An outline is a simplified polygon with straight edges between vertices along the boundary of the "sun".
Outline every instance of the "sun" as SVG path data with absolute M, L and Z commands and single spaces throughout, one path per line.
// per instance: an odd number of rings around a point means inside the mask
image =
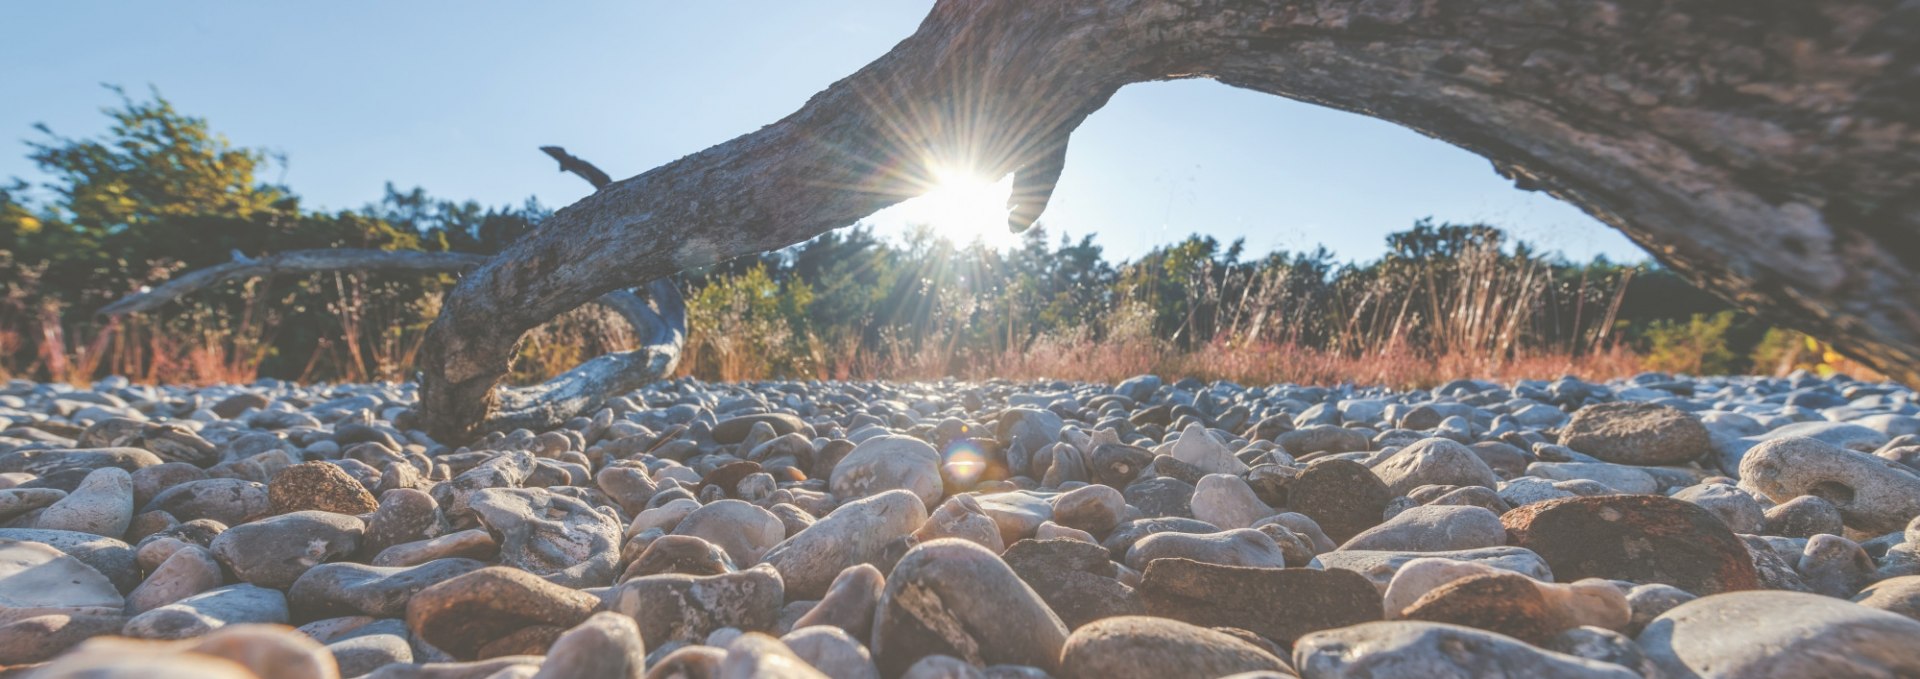
M 995 182 L 968 171 L 935 170 L 929 192 L 900 204 L 903 218 L 910 224 L 926 224 L 938 235 L 963 246 L 978 241 L 991 246 L 1002 247 L 1016 243 L 1019 235 L 1010 232 L 1008 225 L 1008 199 L 1012 189 L 1012 174 Z

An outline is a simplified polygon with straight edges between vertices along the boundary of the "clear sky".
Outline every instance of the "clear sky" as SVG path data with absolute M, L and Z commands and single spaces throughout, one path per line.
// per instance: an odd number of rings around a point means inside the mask
M 766 0 L 726 2 L 531 2 L 450 1 L 286 3 L 237 0 L 162 2 L 0 2 L 0 116 L 0 177 L 39 178 L 24 156 L 32 122 L 45 122 L 63 136 L 92 136 L 105 128 L 100 109 L 115 102 L 100 83 L 121 84 L 139 96 L 150 85 L 239 144 L 285 153 L 290 165 L 263 178 L 288 184 L 314 208 L 350 208 L 379 198 L 383 182 L 424 187 L 434 195 L 506 205 L 531 195 L 555 208 L 581 198 L 589 189 L 535 149 L 558 144 L 623 178 L 760 127 L 798 108 L 808 96 L 884 53 L 916 27 L 932 0 Z M 1383 237 L 1428 214 L 1442 221 L 1486 221 L 1574 258 L 1642 259 L 1642 251 L 1614 231 L 1549 196 L 1518 191 L 1472 153 L 1391 124 L 1206 81 L 1139 84 L 1123 90 L 1073 136 L 1065 175 L 1043 222 L 1052 232 L 1096 233 L 1112 257 L 1125 259 L 1193 232 L 1246 240 L 1253 253 L 1326 244 L 1343 258 L 1371 258 L 1383 250 Z M 880 216 L 886 223 L 903 220 L 898 209 Z

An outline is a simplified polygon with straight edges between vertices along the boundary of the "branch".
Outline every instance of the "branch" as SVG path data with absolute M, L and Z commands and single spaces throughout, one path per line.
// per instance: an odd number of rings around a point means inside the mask
M 155 287 L 128 295 L 98 310 L 97 314 L 108 317 L 153 311 L 170 302 L 222 283 L 283 275 L 344 271 L 415 271 L 424 273 L 465 271 L 478 267 L 489 258 L 485 255 L 451 252 L 394 251 L 341 248 L 289 251 L 257 258 L 247 258 L 235 251 L 233 261 L 184 274 Z
M 561 172 L 572 172 L 588 182 L 597 190 L 603 188 L 612 183 L 610 176 L 589 162 L 568 153 L 560 146 L 543 146 L 539 149 L 559 162 Z

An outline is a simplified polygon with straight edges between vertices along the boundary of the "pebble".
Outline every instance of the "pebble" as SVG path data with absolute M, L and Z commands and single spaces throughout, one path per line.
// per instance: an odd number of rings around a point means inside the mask
M 285 596 L 278 590 L 243 583 L 216 588 L 151 609 L 129 619 L 121 632 L 125 636 L 149 639 L 184 639 L 201 636 L 226 626 L 248 623 L 288 623 L 290 617 Z
M 721 548 L 735 564 L 756 564 L 766 552 L 786 537 L 785 525 L 778 516 L 767 510 L 740 500 L 726 499 L 704 505 L 686 515 L 674 528 L 673 534 L 700 538 Z
M 1636 639 L 1646 656 L 1668 676 L 1677 677 L 1706 675 L 1742 679 L 1801 677 L 1902 677 L 1920 674 L 1920 621 L 1840 599 L 1802 593 L 1775 591 L 1745 591 L 1706 596 L 1674 607 L 1649 623 Z
M 1106 536 L 1125 518 L 1126 501 L 1121 492 L 1107 485 L 1093 484 L 1068 491 L 1054 498 L 1051 521 L 1064 527 L 1082 530 L 1092 536 Z
M 1765 496 L 1776 503 L 1783 503 L 1803 495 L 1816 495 L 1833 504 L 1840 512 L 1845 526 L 1873 534 L 1882 534 L 1901 530 L 1920 513 L 1920 476 L 1897 470 L 1878 458 L 1810 438 L 1788 437 L 1762 442 L 1747 452 L 1739 465 L 1740 485 Z
M 926 509 L 930 510 L 938 504 L 943 494 L 943 484 L 940 472 L 940 456 L 932 446 L 921 440 L 904 436 L 887 435 L 872 438 L 861 442 L 834 466 L 829 484 L 835 496 L 845 501 L 868 497 L 890 490 L 901 489 L 910 491 L 920 499 Z
M 1566 630 L 1588 625 L 1610 630 L 1624 629 L 1630 620 L 1631 612 L 1624 594 L 1607 580 L 1588 579 L 1566 584 L 1543 583 L 1519 574 L 1502 571 L 1469 575 L 1443 583 L 1423 594 L 1399 612 L 1400 619 L 1450 623 L 1492 631 L 1540 645 Z
M 118 589 L 101 573 L 79 559 L 46 544 L 13 540 L 0 540 L 0 623 L 51 614 L 76 615 L 118 615 L 125 602 Z
M 1255 529 L 1237 529 L 1221 532 L 1202 534 L 1163 532 L 1148 535 L 1133 543 L 1126 553 L 1125 562 L 1129 568 L 1144 572 L 1152 561 L 1165 558 L 1180 558 L 1221 565 L 1280 568 L 1286 566 L 1285 554 L 1271 538 Z
M 794 622 L 793 629 L 824 626 L 835 627 L 858 639 L 869 639 L 876 607 L 885 587 L 885 577 L 871 564 L 856 564 L 845 569 L 835 578 L 823 597 Z
M 0 665 L 25 665 L 46 661 L 89 638 L 118 634 L 127 620 L 118 615 L 59 614 L 35 615 L 0 623 Z
M 1920 576 L 1909 575 L 1885 579 L 1869 585 L 1851 599 L 1862 605 L 1903 615 L 1920 621 Z
M 1349 460 L 1327 459 L 1310 463 L 1288 486 L 1288 509 L 1312 519 L 1334 543 L 1341 543 L 1382 522 L 1383 511 L 1394 495 L 1382 481 L 1363 465 Z
M 370 492 L 338 465 L 317 461 L 297 464 L 280 471 L 267 485 L 267 490 L 270 512 L 277 514 L 314 510 L 350 515 L 372 513 L 380 506 Z
M 1574 580 L 1592 577 L 1626 580 L 1638 583 L 1661 582 L 1701 595 L 1755 588 L 1760 585 L 1753 560 L 1742 542 L 1715 515 L 1691 503 L 1659 496 L 1641 495 L 1608 495 L 1551 500 L 1519 508 L 1503 516 L 1510 544 L 1528 549 L 1543 557 L 1557 577 Z
M 902 490 L 886 492 L 842 505 L 808 528 L 778 544 L 764 555 L 763 561 L 777 570 L 791 592 L 798 598 L 817 599 L 841 571 L 852 565 L 878 562 L 889 544 L 906 537 L 927 520 L 926 508 L 912 492 Z
M 1262 502 L 1245 480 L 1236 475 L 1216 473 L 1200 478 L 1191 501 L 1191 510 L 1195 518 L 1225 529 L 1248 528 L 1261 519 L 1279 512 Z
M 133 515 L 134 492 L 131 475 L 125 470 L 115 467 L 105 467 L 90 472 L 75 490 L 41 511 L 35 524 L 35 528 L 81 532 L 118 539 L 126 534 Z
M 1350 571 L 1303 568 L 1251 568 L 1216 565 L 1185 559 L 1160 559 L 1147 566 L 1138 591 L 1150 614 L 1206 627 L 1242 628 L 1286 645 L 1312 631 L 1337 628 L 1382 619 L 1381 594 L 1365 577 Z
M 323 564 L 307 570 L 288 590 L 289 605 L 298 619 L 309 620 L 329 617 L 364 615 L 379 618 L 400 618 L 405 616 L 409 598 L 427 587 L 486 567 L 484 563 L 469 559 L 452 558 L 432 561 L 412 567 L 381 567 L 352 563 Z
M 530 627 L 569 628 L 583 621 L 602 604 L 599 597 L 555 584 L 516 568 L 493 566 L 474 571 L 433 584 L 413 594 L 406 602 L 406 626 L 417 638 L 460 660 L 476 660 L 481 648 Z
M 1428 485 L 1482 486 L 1492 489 L 1498 488 L 1499 478 L 1487 464 L 1468 447 L 1456 441 L 1442 438 L 1430 438 L 1417 441 L 1372 466 L 1371 472 L 1387 485 L 1390 496 L 1404 496 L 1416 488 Z
M 749 631 L 770 631 L 786 598 L 781 577 L 772 567 L 760 565 L 740 572 L 701 576 L 670 574 L 642 576 L 623 583 L 607 594 L 607 609 L 635 618 L 647 647 L 657 648 L 671 641 L 699 642 L 718 629 L 733 628 Z
M 1557 443 L 1607 462 L 1635 465 L 1660 465 L 1681 464 L 1695 460 L 1712 450 L 1709 433 L 1696 417 L 1678 409 L 1658 404 L 1623 401 L 1585 406 L 1577 411 L 1560 433 Z
M 218 562 L 212 553 L 204 547 L 189 544 L 172 551 L 125 600 L 125 614 L 136 615 L 213 589 L 224 584 L 224 575 Z
M 270 514 L 270 503 L 265 485 L 254 481 L 232 478 L 210 478 L 181 483 L 163 490 L 142 508 L 141 512 L 164 511 L 183 523 L 199 519 L 208 519 L 230 526 L 240 525 Z
M 210 546 L 213 555 L 241 581 L 264 587 L 285 590 L 310 568 L 351 555 L 358 549 L 364 525 L 358 518 L 321 511 L 303 511 L 275 516 L 229 528 L 214 538 Z
M 1058 616 L 998 556 L 973 543 L 954 539 L 939 539 L 916 546 L 902 557 L 888 578 L 874 623 L 872 652 L 883 675 L 901 674 L 921 657 L 931 654 L 953 655 L 975 665 L 1014 664 L 1034 666 L 1052 672 L 1057 666 L 1068 631 Z
M 1670 497 L 1698 505 L 1714 514 L 1735 534 L 1758 534 L 1765 530 L 1767 521 L 1764 509 L 1756 499 L 1745 491 L 1726 483 L 1710 483 L 1686 487 Z
M 611 612 L 597 612 L 567 631 L 554 641 L 534 679 L 570 679 L 579 678 L 610 679 L 640 679 L 644 676 L 646 652 L 638 627 L 632 618 Z
M 1369 677 L 1550 677 L 1570 679 L 1637 679 L 1641 676 L 1624 667 L 1538 648 L 1511 637 L 1459 625 L 1417 621 L 1383 621 L 1318 632 L 1301 638 L 1294 647 L 1292 660 L 1303 676 L 1318 679 L 1361 679 Z
M 1377 589 L 1384 593 L 1399 570 L 1416 559 L 1435 558 L 1484 564 L 1492 567 L 1519 573 L 1543 581 L 1553 581 L 1553 573 L 1546 561 L 1537 554 L 1524 548 L 1507 546 L 1442 552 L 1405 552 L 1358 550 L 1339 550 L 1320 554 L 1314 559 L 1318 565 L 1330 569 L 1342 569 L 1360 573 L 1374 583 Z
M 830 626 L 811 626 L 798 628 L 781 637 L 780 641 L 798 658 L 824 675 L 838 679 L 881 679 L 868 649 L 853 636 L 841 628 Z
M 1093 621 L 1113 616 L 1145 614 L 1145 605 L 1133 587 L 1120 581 L 1119 567 L 1110 559 L 1108 551 L 1099 545 L 1068 539 L 1028 539 L 1014 544 L 1002 556 L 1007 565 L 1055 612 L 1070 630 Z
M 1247 465 L 1236 457 L 1231 450 L 1210 434 L 1205 426 L 1195 423 L 1182 430 L 1170 449 L 1169 454 L 1175 459 L 1193 466 L 1204 474 L 1221 474 L 1236 475 L 1245 473 L 1248 469 Z
M 947 537 L 969 540 L 995 553 L 1003 552 L 1005 545 L 998 524 L 972 495 L 958 495 L 949 499 L 933 511 L 926 522 L 910 536 L 913 542 L 924 542 Z
M 621 529 L 615 516 L 572 497 L 537 488 L 489 488 L 476 491 L 469 498 L 469 508 L 498 541 L 500 562 L 545 577 L 567 587 L 605 586 L 612 583 L 618 562 Z
M 1249 672 L 1273 672 L 1292 677 L 1292 671 L 1282 659 L 1258 645 L 1226 633 L 1166 618 L 1138 616 L 1122 616 L 1101 620 L 1079 628 L 1065 641 L 1058 674 L 1063 679 L 1113 679 L 1121 677 L 1222 677 Z
M 1340 549 L 1351 550 L 1434 552 L 1452 551 L 1502 546 L 1506 543 L 1506 530 L 1499 515 L 1482 507 L 1454 505 L 1425 505 L 1408 509 L 1385 522 L 1355 536 L 1341 545 Z
M 1764 523 L 1761 530 L 1764 534 L 1798 538 L 1806 538 L 1821 534 L 1841 534 L 1844 529 L 1843 518 L 1838 508 L 1826 499 L 1812 495 L 1802 495 L 1765 509 L 1763 513 Z

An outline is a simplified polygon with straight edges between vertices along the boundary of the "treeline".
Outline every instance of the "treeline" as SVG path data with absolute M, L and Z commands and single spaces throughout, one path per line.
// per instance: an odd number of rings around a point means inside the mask
M 1196 235 L 1129 261 L 1110 261 L 1092 236 L 1073 238 L 1033 229 L 1018 246 L 1003 250 L 944 241 L 922 231 L 895 241 L 861 226 L 834 232 L 796 247 L 684 275 L 691 334 L 681 370 L 710 379 L 989 376 L 1102 378 L 1145 370 L 1250 380 L 1423 381 L 1448 372 L 1622 372 L 1647 367 L 1714 372 L 1760 370 L 1822 362 L 1801 338 L 1773 331 L 1659 268 L 1606 261 L 1570 262 L 1509 239 L 1493 226 L 1420 223 L 1388 237 L 1384 256 L 1343 265 L 1324 249 L 1256 255 L 1233 243 Z M 259 376 L 312 380 L 403 379 L 452 276 L 340 273 L 264 280 L 212 290 L 156 313 L 107 322 L 92 312 L 128 293 L 231 258 L 308 248 L 341 247 L 493 253 L 536 226 L 550 211 L 534 201 L 494 208 L 389 187 L 378 203 L 329 213 L 305 208 L 294 190 L 260 179 L 277 159 L 258 149 L 238 148 L 158 95 L 139 101 L 123 94 L 105 133 L 92 138 L 65 138 L 42 126 L 28 143 L 30 159 L 52 179 L 39 188 L 16 179 L 0 190 L 0 367 L 9 376 L 82 382 L 109 373 L 162 382 L 244 381 Z M 515 377 L 533 381 L 630 341 L 620 324 L 589 306 L 548 324 L 523 347 Z

